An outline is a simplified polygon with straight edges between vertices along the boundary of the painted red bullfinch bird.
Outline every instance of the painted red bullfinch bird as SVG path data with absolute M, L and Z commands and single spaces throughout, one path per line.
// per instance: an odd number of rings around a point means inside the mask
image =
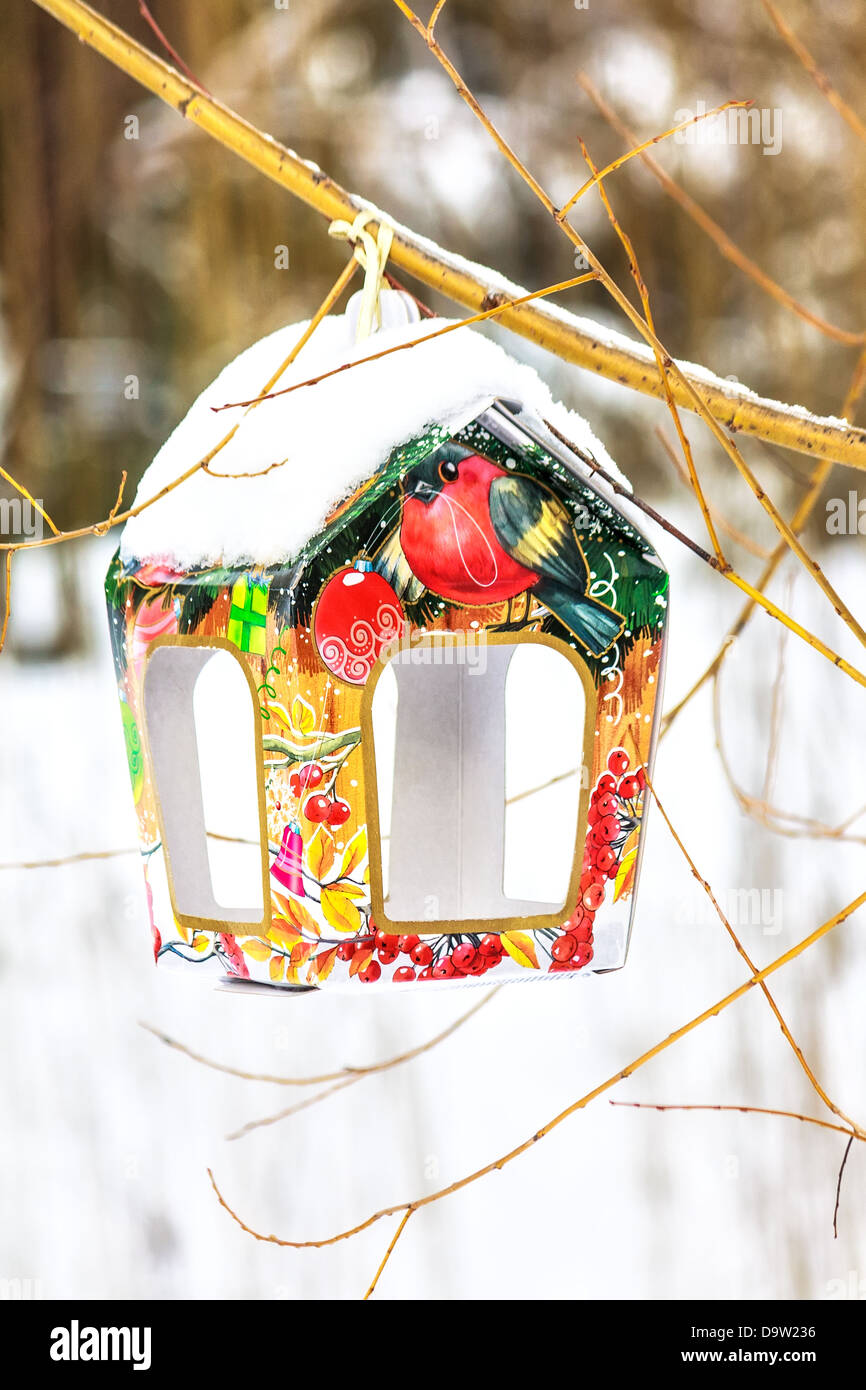
M 625 626 L 621 616 L 588 595 L 589 570 L 568 509 L 546 485 L 522 474 L 508 472 L 490 460 L 454 443 L 446 443 L 404 476 L 400 543 L 405 559 L 417 580 L 443 598 L 469 605 L 501 602 L 528 590 L 547 607 L 595 657 L 608 649 Z

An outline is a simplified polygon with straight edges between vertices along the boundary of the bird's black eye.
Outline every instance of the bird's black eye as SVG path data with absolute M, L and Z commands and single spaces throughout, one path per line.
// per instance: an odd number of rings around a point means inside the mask
M 441 479 L 445 482 L 455 481 L 458 477 L 459 472 L 457 464 L 449 459 L 447 459 L 439 464 L 438 472 Z

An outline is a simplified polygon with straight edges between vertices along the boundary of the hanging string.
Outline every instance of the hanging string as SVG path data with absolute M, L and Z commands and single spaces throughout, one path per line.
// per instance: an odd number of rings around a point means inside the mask
M 360 211 L 352 223 L 339 219 L 329 224 L 328 235 L 336 239 L 348 241 L 353 247 L 354 257 L 365 270 L 365 281 L 356 333 L 356 342 L 361 342 L 372 334 L 374 318 L 377 326 L 381 325 L 379 298 L 387 262 L 394 236 L 394 228 L 383 219 L 381 214 L 368 210 Z M 379 219 L 378 233 L 375 238 L 365 227 L 371 219 Z

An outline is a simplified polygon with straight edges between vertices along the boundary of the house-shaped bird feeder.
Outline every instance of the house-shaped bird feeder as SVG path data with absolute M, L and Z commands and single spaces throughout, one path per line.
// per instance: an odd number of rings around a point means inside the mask
M 144 474 L 136 502 L 152 502 L 128 522 L 107 579 L 110 624 L 157 962 L 278 989 L 370 988 L 587 974 L 618 968 L 625 962 L 635 900 L 663 667 L 668 576 L 637 524 L 637 512 L 601 477 L 623 479 L 584 421 L 554 401 L 538 375 L 478 332 L 418 318 L 404 297 L 389 291 L 385 326 L 358 347 L 349 314 L 326 317 L 266 396 L 261 394 L 308 326 L 287 327 L 246 350 L 206 389 Z

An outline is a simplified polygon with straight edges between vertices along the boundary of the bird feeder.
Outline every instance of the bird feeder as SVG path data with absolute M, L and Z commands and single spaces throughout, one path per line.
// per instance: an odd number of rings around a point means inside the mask
M 264 400 L 259 393 L 307 327 L 297 324 L 253 345 L 208 387 L 146 472 L 136 501 L 151 503 L 128 523 L 107 580 L 110 625 L 157 962 L 273 989 L 349 989 L 584 975 L 618 968 L 625 962 L 636 896 L 663 669 L 668 577 L 637 523 L 637 512 L 601 476 L 622 477 L 583 421 L 554 402 L 538 376 L 477 332 L 418 318 L 395 299 L 380 331 L 358 346 L 346 315 L 325 318 Z M 232 846 L 232 827 L 207 823 L 195 690 L 215 656 L 238 675 L 255 824 L 242 851 L 254 862 L 248 902 L 215 887 L 214 865 Z M 201 459 L 210 460 L 175 488 L 169 485 Z

